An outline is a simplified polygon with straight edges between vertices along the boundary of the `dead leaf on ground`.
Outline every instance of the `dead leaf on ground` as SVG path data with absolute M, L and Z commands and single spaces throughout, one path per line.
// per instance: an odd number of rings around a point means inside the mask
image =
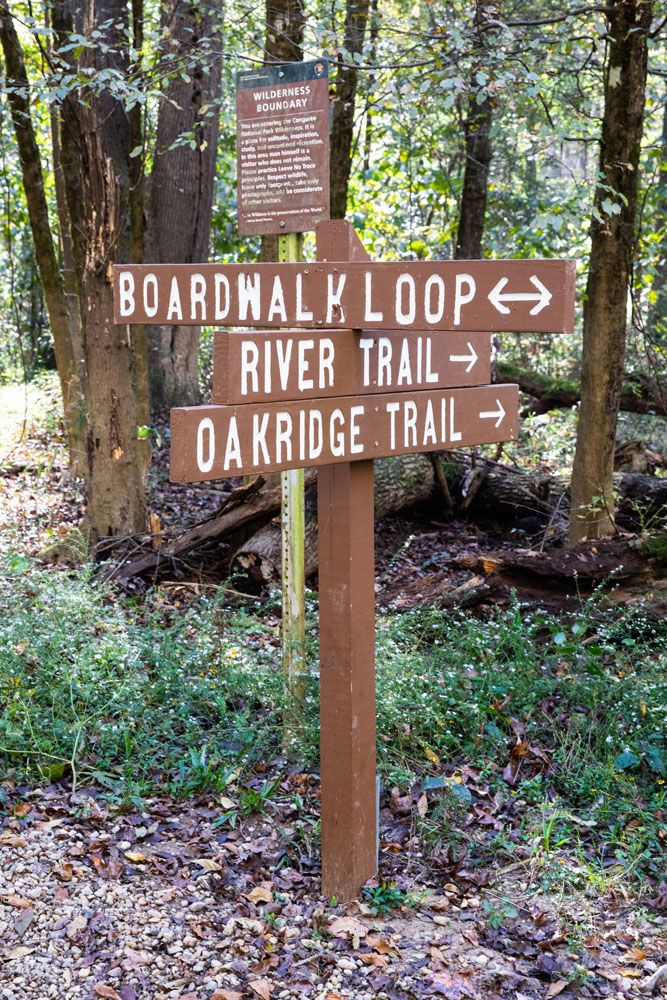
M 0 845 L 21 848 L 26 846 L 25 840 L 21 837 L 17 835 L 6 832 L 0 835 Z
M 558 995 L 566 989 L 569 984 L 564 980 L 557 980 L 549 986 L 545 994 L 545 1000 L 549 1000 Z
M 54 874 L 63 881 L 71 881 L 74 877 L 74 867 L 72 863 L 68 862 L 64 862 L 52 871 Z
M 82 915 L 77 915 L 70 923 L 67 927 L 66 933 L 69 940 L 73 941 L 85 930 L 88 925 L 88 919 Z
M 417 812 L 420 817 L 426 816 L 428 809 L 428 798 L 424 792 L 420 797 L 417 803 Z
M 243 994 L 236 991 L 224 989 L 217 989 L 211 996 L 210 1000 L 243 1000 Z
M 124 852 L 124 857 L 128 859 L 131 862 L 137 864 L 146 862 L 149 859 L 142 853 L 128 850 Z
M 267 980 L 263 979 L 259 979 L 249 982 L 249 987 L 253 992 L 263 1000 L 270 1000 L 271 995 L 274 985 Z
M 6 905 L 17 908 L 25 909 L 29 909 L 32 905 L 31 901 L 25 899 L 15 894 L 8 894 L 1 897 L 3 903 Z
M 329 925 L 328 929 L 331 934 L 338 937 L 363 938 L 367 935 L 369 927 L 353 916 L 342 916 L 334 919 Z
M 10 951 L 7 956 L 8 960 L 18 960 L 28 956 L 35 951 L 35 947 L 23 946 L 17 946 Z
M 95 994 L 100 997 L 105 998 L 108 1000 L 121 1000 L 121 996 L 113 987 L 103 984 L 94 984 L 93 990 Z
M 625 961 L 636 963 L 640 963 L 647 957 L 647 953 L 638 947 L 633 947 L 628 949 L 623 957 Z
M 216 872 L 222 871 L 223 867 L 217 862 L 211 859 L 205 858 L 194 859 L 192 863 L 207 871 Z
M 375 952 L 371 952 L 358 956 L 364 965 L 367 965 L 375 967 L 384 968 L 388 965 L 388 958 L 384 955 Z
M 269 881 L 270 882 L 262 882 L 250 892 L 246 894 L 246 898 L 252 902 L 257 903 L 262 902 L 269 903 L 273 902 L 273 883 Z
M 35 911 L 32 909 L 26 909 L 14 919 L 14 928 L 19 938 L 22 938 L 28 928 L 35 918 Z

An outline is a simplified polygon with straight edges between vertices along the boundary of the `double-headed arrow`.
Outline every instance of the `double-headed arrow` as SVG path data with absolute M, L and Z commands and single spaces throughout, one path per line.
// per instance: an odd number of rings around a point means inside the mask
M 536 275 L 531 275 L 530 281 L 538 292 L 525 292 L 503 293 L 509 279 L 505 277 L 500 279 L 488 295 L 488 299 L 501 314 L 508 314 L 512 311 L 503 303 L 508 302 L 533 301 L 537 304 L 530 309 L 530 315 L 537 315 L 551 302 L 552 294 Z

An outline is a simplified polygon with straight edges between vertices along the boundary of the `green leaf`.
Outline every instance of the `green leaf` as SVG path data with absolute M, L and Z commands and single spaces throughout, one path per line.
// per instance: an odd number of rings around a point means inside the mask
M 615 759 L 615 767 L 617 771 L 622 772 L 630 769 L 636 766 L 640 763 L 639 759 L 636 754 L 630 751 L 625 751 L 617 756 Z
M 143 145 L 138 145 L 132 149 L 129 155 L 131 159 L 138 156 L 143 152 Z

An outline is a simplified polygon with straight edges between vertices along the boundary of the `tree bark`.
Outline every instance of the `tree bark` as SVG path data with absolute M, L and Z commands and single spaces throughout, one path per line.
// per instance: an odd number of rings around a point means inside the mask
M 483 35 L 488 17 L 488 5 L 482 0 L 477 0 L 475 12 L 475 28 L 477 35 L 474 53 L 480 57 L 473 69 L 465 125 L 465 164 L 455 251 L 455 259 L 479 259 L 482 255 L 482 238 L 486 212 L 489 172 L 492 158 L 491 129 L 493 114 L 493 102 L 488 92 L 482 101 L 478 102 L 475 76 L 483 67 L 484 44 Z
M 369 12 L 369 0 L 347 0 L 343 48 L 339 56 L 333 104 L 330 143 L 330 210 L 332 219 L 344 219 L 346 214 L 354 131 L 355 104 L 359 72 L 353 60 L 362 53 Z
M 130 126 L 124 107 L 107 91 L 81 91 L 70 107 L 77 121 L 81 155 L 81 182 L 85 256 L 82 280 L 83 306 L 83 347 L 86 364 L 87 440 L 88 485 L 87 518 L 93 544 L 108 536 L 132 535 L 145 529 L 145 515 L 143 481 L 137 446 L 138 411 L 135 387 L 134 350 L 128 328 L 113 325 L 112 264 L 129 256 L 129 176 Z M 123 73 L 127 72 L 126 49 L 127 9 L 123 0 L 87 0 L 84 12 L 84 32 L 87 36 L 95 29 L 102 32 L 108 46 L 83 50 L 79 70 L 111 69 Z
M 656 228 L 662 237 L 658 242 L 658 259 L 652 289 L 654 299 L 649 308 L 647 319 L 647 330 L 653 339 L 664 345 L 667 341 L 667 91 L 664 96 L 665 104 L 663 110 L 660 164 L 658 173 L 656 207 Z
M 180 54 L 179 69 L 164 85 L 158 116 L 155 160 L 150 183 L 148 247 L 150 259 L 156 263 L 200 263 L 208 257 L 217 153 L 219 104 L 221 94 L 222 18 L 218 8 L 211 3 L 194 0 L 176 0 L 163 8 L 162 23 L 163 49 L 168 54 Z M 149 351 L 152 406 L 157 410 L 200 402 L 198 378 L 199 327 L 151 326 L 149 334 Z M 189 80 L 184 80 L 180 72 L 183 56 L 187 61 Z M 178 139 L 190 134 L 190 141 Z
M 628 290 L 634 249 L 638 170 L 643 127 L 647 66 L 647 36 L 651 26 L 652 0 L 614 0 L 605 8 L 609 29 L 600 156 L 600 170 L 591 229 L 591 252 L 584 308 L 582 371 L 582 397 L 572 478 L 572 508 L 569 537 L 571 545 L 586 539 L 602 537 L 614 532 L 613 457 L 622 376 L 624 368 Z
M 7 96 L 15 132 L 36 259 L 51 329 L 63 401 L 64 421 L 70 459 L 70 469 L 74 475 L 80 475 L 85 467 L 85 440 L 83 416 L 83 393 L 79 355 L 75 350 L 76 341 L 77 317 L 71 314 L 56 252 L 50 224 L 40 157 L 30 110 L 30 89 L 22 47 L 16 31 L 12 16 L 7 6 L 2 4 L 0 8 L 0 38 L 6 69 Z
M 429 499 L 433 492 L 435 483 L 433 467 L 427 455 L 415 454 L 381 460 L 375 463 L 375 479 L 374 502 L 376 519 Z M 262 584 L 278 585 L 281 577 L 281 558 L 280 525 L 272 522 L 259 531 L 236 551 L 232 564 L 232 572 L 239 572 Z M 305 576 L 309 576 L 317 571 L 317 506 L 315 496 L 309 494 L 306 499 L 305 556 Z

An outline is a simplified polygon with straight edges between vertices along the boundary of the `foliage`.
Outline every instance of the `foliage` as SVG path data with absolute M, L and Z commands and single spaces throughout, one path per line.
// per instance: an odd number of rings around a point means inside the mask
M 665 626 L 637 610 L 610 611 L 594 598 L 574 618 L 537 614 L 517 605 L 482 621 L 431 609 L 379 615 L 377 639 L 379 764 L 386 784 L 409 789 L 416 780 L 432 805 L 419 822 L 419 835 L 435 849 L 461 842 L 463 824 L 474 799 L 463 772 L 468 768 L 502 795 L 523 800 L 523 836 L 549 864 L 563 841 L 577 845 L 582 822 L 604 852 L 607 843 L 636 874 L 655 872 L 662 851 L 667 767 L 667 661 L 664 654 Z M 130 799 L 160 785 L 176 795 L 221 794 L 255 763 L 280 752 L 281 678 L 274 605 L 227 608 L 224 590 L 184 605 L 158 590 L 143 606 L 93 584 L 90 576 L 42 570 L 20 555 L 4 559 L 0 587 L 0 686 L 4 706 L 0 722 L 0 750 L 7 773 L 21 780 L 30 777 L 98 782 L 115 798 Z M 271 781 L 247 789 L 222 811 L 223 823 L 263 809 L 273 790 Z M 312 673 L 300 755 L 316 766 L 318 738 L 317 677 Z M 513 852 L 516 845 L 498 838 L 496 850 Z

